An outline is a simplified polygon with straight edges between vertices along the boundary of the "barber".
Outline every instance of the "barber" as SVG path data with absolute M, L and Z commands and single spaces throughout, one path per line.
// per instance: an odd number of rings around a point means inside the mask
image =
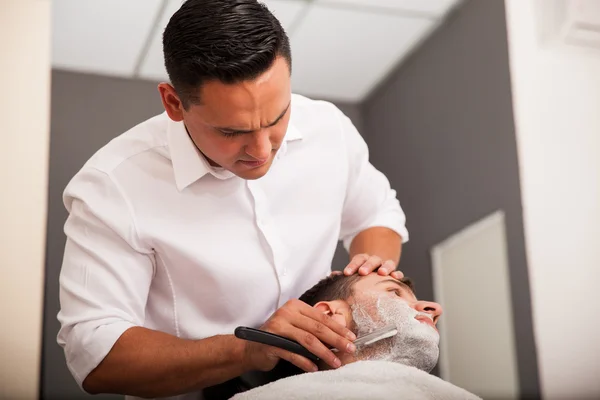
M 231 334 L 238 325 L 258 327 L 296 340 L 335 369 L 341 363 L 327 345 L 352 353 L 353 333 L 295 298 L 331 271 L 331 262 L 338 240 L 342 239 L 351 256 L 345 274 L 367 274 L 374 270 L 400 278 L 402 274 L 395 270 L 399 261 L 402 241 L 406 241 L 405 216 L 387 179 L 369 163 L 367 146 L 349 119 L 331 104 L 291 94 L 291 53 L 288 38 L 277 19 L 255 0 L 188 0 L 172 17 L 163 35 L 164 58 L 171 84 L 162 83 L 157 87 L 166 112 L 132 128 L 99 150 L 70 181 L 63 195 L 69 215 L 65 225 L 67 240 L 60 278 L 59 344 L 64 347 L 68 367 L 81 387 L 89 393 L 116 393 L 142 397 L 167 397 L 193 393 L 253 370 L 268 371 L 282 358 L 309 372 L 317 367 L 308 360 L 280 349 L 240 340 Z

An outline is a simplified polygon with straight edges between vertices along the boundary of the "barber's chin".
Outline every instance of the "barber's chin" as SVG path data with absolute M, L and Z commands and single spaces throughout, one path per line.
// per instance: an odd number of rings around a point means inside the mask
M 236 175 L 243 179 L 249 180 L 253 180 L 261 178 L 267 174 L 271 166 L 271 160 L 270 160 L 256 167 L 249 168 L 242 166 L 235 171 Z

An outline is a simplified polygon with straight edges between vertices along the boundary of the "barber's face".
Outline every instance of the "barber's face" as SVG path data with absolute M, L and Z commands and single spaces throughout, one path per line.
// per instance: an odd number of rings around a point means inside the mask
M 265 175 L 269 169 L 286 133 L 290 117 L 291 85 L 289 68 L 285 59 L 279 57 L 268 71 L 254 80 L 229 85 L 216 81 L 204 83 L 200 91 L 200 105 L 191 104 L 188 110 L 184 110 L 173 89 L 167 83 L 159 86 L 165 107 L 171 118 L 175 120 L 183 120 L 188 131 L 196 145 L 213 166 L 220 166 L 245 179 L 256 179 Z
M 353 302 L 359 304 L 369 304 L 374 297 L 379 297 L 383 296 L 393 299 L 401 299 L 408 304 L 408 306 L 418 312 L 414 318 L 420 322 L 435 327 L 442 312 L 442 308 L 438 303 L 427 301 L 418 300 L 410 288 L 399 280 L 394 279 L 389 276 L 381 276 L 374 272 L 360 279 L 354 286 Z

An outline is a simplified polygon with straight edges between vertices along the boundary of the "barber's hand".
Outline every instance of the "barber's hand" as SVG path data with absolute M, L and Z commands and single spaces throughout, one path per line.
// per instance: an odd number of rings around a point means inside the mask
M 336 348 L 340 351 L 354 353 L 355 347 L 352 341 L 357 338 L 351 331 L 325 314 L 299 300 L 290 300 L 285 305 L 278 309 L 260 329 L 269 332 L 294 340 L 303 346 L 333 368 L 337 368 L 342 364 L 337 357 L 327 346 Z M 255 370 L 268 371 L 275 367 L 280 358 L 286 360 L 307 372 L 316 371 L 318 367 L 305 357 L 282 349 L 254 342 L 246 342 L 245 352 L 246 362 Z
M 396 263 L 392 260 L 384 260 L 377 256 L 370 256 L 367 254 L 358 254 L 352 258 L 351 262 L 346 266 L 343 272 L 346 275 L 352 275 L 357 272 L 361 275 L 367 275 L 376 270 L 377 270 L 378 274 L 384 276 L 389 275 L 396 279 L 402 279 L 405 275 L 400 271 L 396 271 Z

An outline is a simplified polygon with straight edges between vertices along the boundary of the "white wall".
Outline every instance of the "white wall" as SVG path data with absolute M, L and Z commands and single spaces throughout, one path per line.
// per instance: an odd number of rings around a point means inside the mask
M 2 0 L 0 15 L 0 74 L 3 78 L 2 91 L 0 98 L 0 144 L 0 273 L 0 399 L 38 399 L 43 291 L 43 281 L 46 223 L 49 129 L 50 50 L 50 0 Z
M 440 348 L 440 366 L 441 378 L 485 399 L 520 399 L 520 395 L 510 286 L 505 217 L 504 212 L 498 211 L 472 224 L 433 247 L 432 255 L 435 301 L 442 304 L 444 312 L 439 324 L 441 337 Z
M 565 15 L 562 8 L 572 5 L 600 9 L 589 1 L 565 0 L 538 1 L 506 0 L 513 95 L 522 188 L 522 198 L 534 321 L 542 394 L 547 399 L 600 398 L 600 130 L 600 48 L 570 46 L 559 32 L 562 24 L 553 25 Z M 550 36 L 541 37 L 539 31 L 542 26 L 550 27 Z M 559 10 L 556 20 L 546 11 Z

